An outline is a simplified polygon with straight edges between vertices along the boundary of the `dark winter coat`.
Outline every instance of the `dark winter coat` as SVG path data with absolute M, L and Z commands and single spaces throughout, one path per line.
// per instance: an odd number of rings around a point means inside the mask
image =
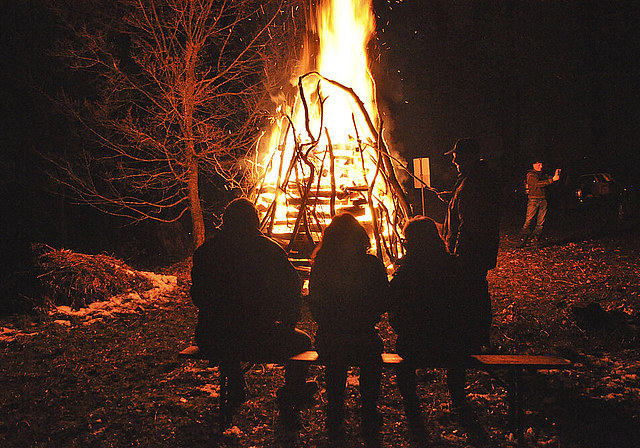
M 388 295 L 388 282 L 386 270 L 381 260 L 371 254 L 362 254 L 352 258 L 328 260 L 313 265 L 310 276 L 309 287 L 309 304 L 312 314 L 318 325 L 315 346 L 322 356 L 340 356 L 349 357 L 354 354 L 364 352 L 370 355 L 378 355 L 383 351 L 376 327 L 382 314 L 387 311 Z
M 528 197 L 532 199 L 546 199 L 547 197 L 546 187 L 554 182 L 553 179 L 548 176 L 540 171 L 532 170 L 528 170 L 526 178 L 527 190 Z
M 450 352 L 458 350 L 459 340 L 459 330 L 456 318 L 459 312 L 454 291 L 454 274 L 453 257 L 443 249 L 427 254 L 409 254 L 401 260 L 402 264 L 398 268 L 390 284 L 390 293 L 391 301 L 389 311 L 390 323 L 397 335 L 396 349 L 401 356 L 416 359 L 445 359 Z
M 460 271 L 481 275 L 496 266 L 499 241 L 500 200 L 501 194 L 500 187 L 495 175 L 488 167 L 484 160 L 479 160 L 459 175 L 449 204 L 443 228 L 443 235 L 448 251 L 456 256 Z
M 194 253 L 193 260 L 191 296 L 199 311 L 196 341 L 199 346 L 210 346 L 214 349 L 223 349 L 230 344 L 241 343 L 249 345 L 272 332 L 276 325 L 293 330 L 300 314 L 300 299 L 301 281 L 295 269 L 289 261 L 285 252 L 277 243 L 263 235 L 256 229 L 249 229 L 242 232 L 223 230 L 206 242 Z

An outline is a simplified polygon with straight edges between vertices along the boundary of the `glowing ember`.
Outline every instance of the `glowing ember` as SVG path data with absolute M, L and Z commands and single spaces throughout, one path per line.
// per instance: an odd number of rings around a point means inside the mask
M 299 91 L 292 104 L 282 103 L 279 107 L 280 114 L 268 139 L 262 141 L 262 158 L 260 165 L 264 171 L 256 190 L 256 205 L 263 215 L 262 226 L 266 233 L 287 243 L 289 252 L 296 251 L 296 245 L 309 247 L 320 240 L 322 230 L 336 213 L 348 210 L 363 223 L 372 237 L 372 245 L 380 257 L 390 262 L 397 260 L 401 249 L 398 230 L 408 215 L 408 209 L 401 189 L 396 179 L 387 148 L 380 134 L 381 130 L 375 102 L 375 87 L 368 68 L 366 47 L 376 27 L 370 2 L 359 0 L 327 0 L 309 21 L 320 42 L 314 65 L 309 54 L 300 65 L 304 74 L 294 78 Z

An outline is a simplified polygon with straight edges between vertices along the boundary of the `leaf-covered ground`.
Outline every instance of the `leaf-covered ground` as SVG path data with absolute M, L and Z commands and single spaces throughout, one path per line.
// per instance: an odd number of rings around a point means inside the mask
M 188 296 L 188 262 L 162 273 L 177 276 L 177 284 L 161 293 L 115 299 L 115 305 L 95 305 L 91 314 L 62 307 L 36 317 L 14 317 L 1 320 L 0 361 L 0 447 L 242 447 L 329 446 L 324 429 L 325 391 L 321 388 L 315 405 L 303 412 L 300 434 L 288 434 L 281 428 L 275 406 L 275 392 L 283 383 L 283 368 L 277 365 L 257 365 L 247 373 L 248 401 L 236 413 L 233 427 L 221 434 L 217 426 L 219 388 L 216 369 L 207 368 L 206 362 L 179 360 L 176 353 L 191 343 L 197 314 Z M 493 350 L 504 352 L 557 354 L 573 361 L 572 371 L 546 371 L 525 375 L 525 442 L 530 446 L 571 447 L 637 447 L 640 439 L 640 323 L 639 234 L 628 230 L 594 238 L 557 236 L 544 247 L 517 249 L 515 232 L 503 236 L 498 267 L 489 274 L 494 310 Z M 440 447 L 490 446 L 509 447 L 518 444 L 508 425 L 506 393 L 499 380 L 483 372 L 468 371 L 468 391 L 475 420 L 468 422 L 450 411 L 442 370 L 421 370 L 420 392 L 428 435 L 420 444 L 410 439 L 392 369 L 385 369 L 379 406 L 385 418 L 380 445 L 391 447 L 427 446 Z M 357 370 L 348 378 L 347 433 L 342 446 L 364 446 L 360 432 Z M 385 321 L 379 326 L 389 349 L 393 346 L 393 335 Z M 300 326 L 313 334 L 315 327 L 305 309 Z M 322 367 L 312 367 L 309 376 L 323 382 Z

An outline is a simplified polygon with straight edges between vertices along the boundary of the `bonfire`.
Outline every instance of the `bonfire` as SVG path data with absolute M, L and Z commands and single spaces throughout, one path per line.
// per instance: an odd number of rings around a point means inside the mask
M 321 238 L 322 231 L 337 213 L 349 212 L 356 216 L 369 232 L 375 252 L 390 268 L 402 254 L 400 229 L 411 214 L 394 169 L 394 158 L 383 137 L 383 124 L 377 109 L 374 81 L 368 68 L 367 45 L 374 33 L 375 24 L 370 1 L 330 0 L 320 4 L 308 21 L 313 39 L 305 42 L 306 55 L 299 65 L 304 70 L 291 81 L 297 88 L 294 98 L 284 98 L 278 108 L 279 113 L 270 132 L 261 140 L 260 175 L 255 191 L 255 202 L 262 216 L 262 231 L 282 242 L 292 258 L 305 258 Z

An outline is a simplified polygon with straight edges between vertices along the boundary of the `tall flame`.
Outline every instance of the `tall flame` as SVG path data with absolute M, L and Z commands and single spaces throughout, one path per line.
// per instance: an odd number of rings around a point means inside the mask
M 307 43 L 307 57 L 300 63 L 303 73 L 291 81 L 298 86 L 298 94 L 291 105 L 283 102 L 279 107 L 280 114 L 268 139 L 260 143 L 266 147 L 258 164 L 264 169 L 262 180 L 256 188 L 256 205 L 263 214 L 263 230 L 275 237 L 287 240 L 290 252 L 295 239 L 304 236 L 313 242 L 318 242 L 322 230 L 336 213 L 348 211 L 356 215 L 369 231 L 378 256 L 395 262 L 399 251 L 398 223 L 405 218 L 393 190 L 393 181 L 397 183 L 388 153 L 377 128 L 379 124 L 375 99 L 375 88 L 367 60 L 367 46 L 376 28 L 370 0 L 327 0 L 321 3 L 309 21 L 318 40 L 318 50 L 313 54 L 311 41 Z
M 318 32 L 320 40 L 320 52 L 318 60 L 319 72 L 324 76 L 352 88 L 361 100 L 365 103 L 366 109 L 370 114 L 376 114 L 377 110 L 374 106 L 373 89 L 372 79 L 368 70 L 367 51 L 367 45 L 375 30 L 375 22 L 370 1 L 360 1 L 330 0 L 330 6 L 322 9 L 319 14 L 318 21 Z M 331 130 L 332 136 L 340 131 L 340 141 L 345 141 L 353 130 L 350 117 L 353 107 L 346 95 L 334 91 L 327 94 L 339 96 L 332 105 L 331 114 L 325 118 L 326 126 Z M 373 121 L 377 121 L 377 117 L 372 116 Z

